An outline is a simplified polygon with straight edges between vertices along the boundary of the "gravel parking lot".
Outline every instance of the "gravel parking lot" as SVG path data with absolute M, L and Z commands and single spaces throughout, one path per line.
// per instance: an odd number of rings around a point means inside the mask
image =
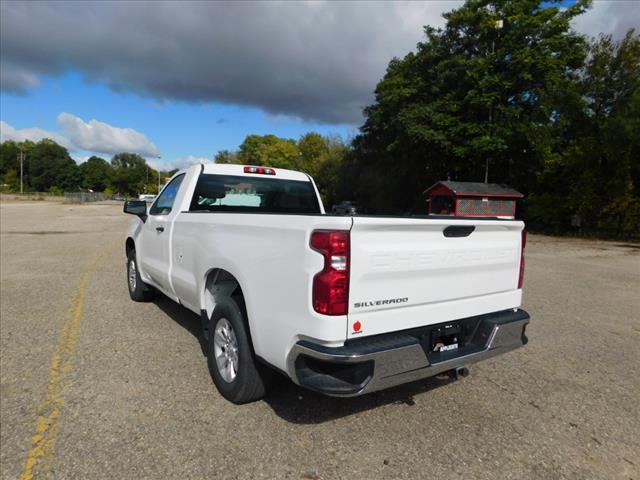
M 238 407 L 222 399 L 211 382 L 202 349 L 198 317 L 164 298 L 144 305 L 130 302 L 125 281 L 124 235 L 129 219 L 117 205 L 75 206 L 44 202 L 4 202 L 1 206 L 0 478 L 102 479 L 149 478 L 194 479 L 427 479 L 532 479 L 640 479 L 640 380 L 637 374 L 640 357 L 640 245 L 621 242 L 596 242 L 529 236 L 524 307 L 532 316 L 527 347 L 471 367 L 471 376 L 461 381 L 431 379 L 354 399 L 334 399 L 307 392 L 282 377 L 265 400 Z

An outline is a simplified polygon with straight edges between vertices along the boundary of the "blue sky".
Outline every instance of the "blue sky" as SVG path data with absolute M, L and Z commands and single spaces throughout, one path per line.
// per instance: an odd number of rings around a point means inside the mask
M 143 134 L 159 148 L 163 161 L 170 162 L 190 156 L 211 159 L 219 150 L 235 150 L 248 134 L 275 134 L 283 137 L 297 139 L 306 132 L 315 131 L 324 134 L 337 134 L 347 138 L 357 133 L 357 126 L 345 124 L 331 124 L 306 121 L 290 115 L 269 114 L 258 108 L 212 102 L 191 103 L 176 101 L 160 101 L 127 92 L 118 92 L 101 84 L 85 80 L 82 74 L 76 72 L 41 78 L 41 84 L 26 94 L 0 92 L 1 117 L 17 129 L 25 129 L 35 126 L 54 133 L 60 129 L 56 119 L 61 112 L 69 112 L 87 121 L 94 118 L 114 126 L 132 128 Z M 79 149 L 73 153 L 74 158 L 82 159 L 93 153 Z M 106 158 L 110 155 L 97 153 Z
M 442 14 L 463 4 L 461 0 L 434 0 L 423 2 L 121 2 L 85 2 L 81 1 L 27 2 L 5 0 L 0 3 L 0 140 L 53 138 L 69 148 L 79 162 L 93 153 L 107 158 L 120 151 L 137 152 L 166 169 L 209 160 L 221 149 L 236 150 L 247 134 L 271 134 L 296 139 L 308 131 L 352 137 L 363 121 L 362 108 L 373 102 L 373 91 L 391 58 L 405 56 L 423 37 L 423 25 L 443 26 Z M 640 1 L 596 1 L 593 8 L 574 22 L 575 30 L 593 37 L 602 31 L 620 38 L 630 26 L 640 26 Z M 159 152 L 162 160 L 153 160 Z

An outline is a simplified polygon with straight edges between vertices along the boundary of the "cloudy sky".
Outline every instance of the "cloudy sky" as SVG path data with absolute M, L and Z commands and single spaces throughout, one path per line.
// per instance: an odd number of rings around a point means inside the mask
M 0 10 L 0 135 L 2 140 L 52 138 L 66 146 L 79 161 L 94 152 L 108 158 L 115 152 L 130 151 L 152 158 L 159 157 L 167 167 L 210 159 L 219 149 L 235 149 L 248 133 L 273 134 L 295 138 L 310 130 L 352 136 L 362 122 L 361 109 L 372 101 L 372 91 L 392 57 L 406 55 L 422 37 L 422 25 L 442 26 L 441 14 L 462 4 L 458 1 L 400 2 L 195 2 L 23 2 L 1 1 Z M 630 27 L 640 27 L 640 1 L 595 1 L 594 8 L 574 23 L 577 31 L 593 36 L 603 31 L 619 38 Z

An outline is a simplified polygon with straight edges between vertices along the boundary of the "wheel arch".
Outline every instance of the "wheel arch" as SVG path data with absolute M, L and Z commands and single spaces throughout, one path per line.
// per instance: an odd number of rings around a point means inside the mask
M 231 297 L 240 295 L 246 304 L 246 298 L 240 282 L 234 274 L 222 268 L 211 268 L 206 272 L 202 285 L 200 302 L 201 308 L 206 314 L 209 319 L 212 314 L 218 299 Z
M 126 240 L 125 245 L 125 253 L 127 257 L 129 256 L 130 252 L 135 250 L 135 243 L 132 237 L 128 237 Z

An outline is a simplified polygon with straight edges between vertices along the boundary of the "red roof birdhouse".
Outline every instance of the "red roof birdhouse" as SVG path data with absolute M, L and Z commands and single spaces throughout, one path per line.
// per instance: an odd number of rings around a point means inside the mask
M 428 197 L 429 209 L 429 214 L 438 215 L 448 215 L 468 217 L 488 217 L 511 218 L 515 217 L 517 199 L 523 198 L 523 194 L 506 185 L 469 182 L 439 181 L 423 192 Z

